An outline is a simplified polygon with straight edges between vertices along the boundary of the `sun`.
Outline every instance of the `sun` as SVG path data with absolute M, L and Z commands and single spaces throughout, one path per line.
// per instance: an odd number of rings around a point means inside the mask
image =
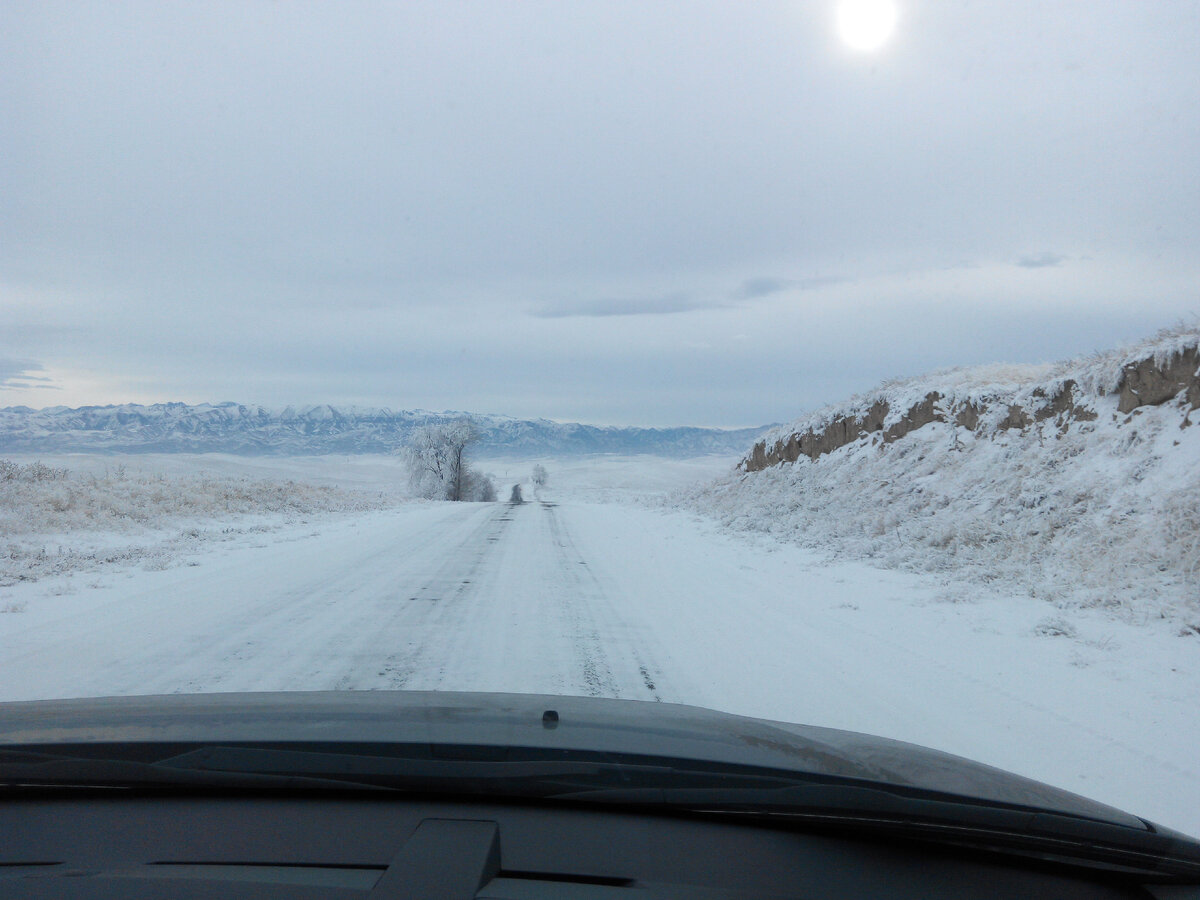
M 836 7 L 836 21 L 838 34 L 849 47 L 864 52 L 873 51 L 881 47 L 893 33 L 898 15 L 898 10 L 893 0 L 839 0 Z

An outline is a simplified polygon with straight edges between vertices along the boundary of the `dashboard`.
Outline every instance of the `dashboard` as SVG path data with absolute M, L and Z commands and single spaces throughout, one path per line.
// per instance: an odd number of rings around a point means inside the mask
M 7 898 L 372 898 L 565 898 L 569 900 L 633 900 L 637 898 L 921 898 L 1162 898 L 1200 897 L 1200 887 L 1144 885 L 1122 877 L 1013 862 L 1008 858 L 911 843 L 893 843 L 699 818 L 561 805 L 448 801 L 336 794 L 134 793 L 121 790 L 47 790 L 0 803 L 0 896 Z

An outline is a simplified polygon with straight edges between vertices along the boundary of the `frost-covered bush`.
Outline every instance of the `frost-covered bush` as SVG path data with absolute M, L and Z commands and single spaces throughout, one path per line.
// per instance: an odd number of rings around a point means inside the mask
M 66 469 L 47 466 L 38 461 L 23 466 L 8 459 L 0 459 L 0 482 L 31 482 L 60 481 L 66 479 L 70 473 Z
M 474 502 L 495 502 L 497 498 L 497 491 L 494 478 L 491 474 L 479 472 L 473 469 L 468 469 L 464 472 L 463 499 Z

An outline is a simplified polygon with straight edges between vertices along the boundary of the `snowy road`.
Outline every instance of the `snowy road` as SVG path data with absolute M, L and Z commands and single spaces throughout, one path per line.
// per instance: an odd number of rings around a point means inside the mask
M 157 572 L 133 570 L 105 575 L 91 587 L 53 595 L 32 584 L 11 593 L 25 604 L 19 614 L 0 616 L 0 699 L 209 691 L 365 689 L 480 690 L 558 693 L 684 702 L 742 713 L 871 732 L 933 746 L 1046 780 L 1194 833 L 1200 833 L 1199 660 L 1194 641 L 1100 617 L 1078 619 L 1079 638 L 1037 636 L 1034 626 L 1053 610 L 1039 601 L 943 603 L 933 580 L 854 564 L 831 564 L 799 549 L 729 535 L 684 513 L 565 501 L 517 504 L 420 504 L 242 538 L 188 566 Z
M 365 517 L 354 527 L 334 526 L 319 534 L 235 549 L 198 567 L 159 573 L 137 572 L 129 584 L 114 583 L 114 596 L 95 591 L 82 610 L 73 598 L 58 598 L 61 615 L 9 617 L 6 625 L 29 623 L 29 628 L 8 630 L 0 660 L 0 679 L 6 699 L 184 691 L 346 689 L 463 689 L 516 690 L 662 699 L 655 683 L 659 671 L 641 642 L 645 629 L 634 604 L 620 604 L 576 544 L 566 517 L 553 502 L 419 506 Z

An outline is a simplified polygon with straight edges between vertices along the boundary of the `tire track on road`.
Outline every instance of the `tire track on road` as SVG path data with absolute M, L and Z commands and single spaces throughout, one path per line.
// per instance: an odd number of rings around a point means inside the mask
M 571 626 L 573 641 L 587 691 L 592 696 L 621 697 L 623 684 L 636 683 L 639 697 L 645 698 L 644 689 L 656 701 L 662 701 L 658 686 L 662 679 L 655 666 L 644 659 L 642 652 L 623 635 L 621 649 L 631 665 L 623 666 L 621 671 L 627 670 L 628 678 L 622 681 L 615 676 L 609 650 L 614 648 L 613 638 L 629 628 L 617 616 L 605 589 L 579 551 L 569 531 L 556 512 L 556 504 L 539 500 L 541 509 L 545 515 L 558 566 L 574 589 L 563 599 Z
M 382 683 L 373 686 L 389 689 L 412 688 L 411 682 L 418 679 L 421 689 L 436 689 L 443 681 L 454 660 L 460 658 L 471 631 L 471 610 L 478 599 L 477 577 L 501 544 L 518 504 L 503 504 L 465 537 L 448 555 L 436 572 L 408 595 L 399 611 L 386 625 L 386 633 L 400 639 L 405 632 L 421 635 L 408 642 L 406 649 L 389 653 L 383 660 L 372 679 L 382 679 Z M 338 683 L 338 689 L 355 688 L 354 673 L 348 671 Z
M 231 630 L 216 641 L 212 650 L 221 654 L 203 679 L 190 679 L 185 685 L 173 688 L 172 692 L 208 691 L 225 688 L 230 680 L 236 685 L 243 671 L 255 668 L 250 663 L 262 652 L 279 652 L 281 645 L 296 644 L 295 662 L 282 667 L 276 674 L 293 683 L 280 686 L 293 689 L 295 684 L 311 690 L 316 679 L 321 690 L 337 686 L 319 683 L 330 675 L 322 670 L 331 656 L 345 655 L 364 634 L 372 633 L 372 602 L 379 594 L 379 586 L 396 554 L 395 544 L 374 549 L 352 560 L 342 560 L 320 579 L 258 600 L 245 611 L 249 626 Z M 445 517 L 406 545 L 406 556 L 419 557 L 446 541 L 460 525 L 459 519 Z M 312 646 L 306 643 L 306 629 L 318 628 L 324 624 L 323 652 L 314 656 Z M 212 641 L 212 634 L 197 634 L 193 641 Z

